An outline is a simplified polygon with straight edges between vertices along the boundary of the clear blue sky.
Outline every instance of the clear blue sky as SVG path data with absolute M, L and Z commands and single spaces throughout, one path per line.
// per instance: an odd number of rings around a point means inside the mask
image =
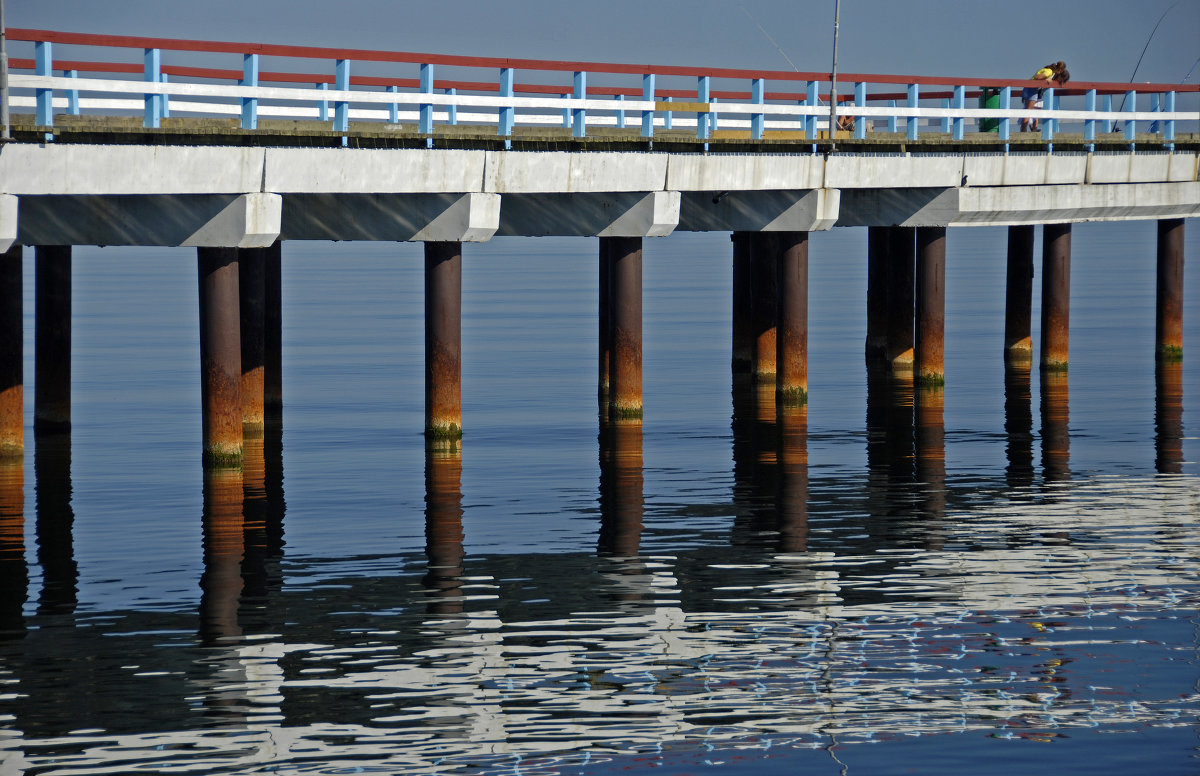
M 791 69 L 829 71 L 835 0 L 381 0 L 6 0 L 7 25 L 99 33 L 401 50 L 438 53 L 750 68 Z M 1137 73 L 1137 80 L 1178 84 L 1200 56 L 1200 0 L 909 0 L 841 0 L 839 72 L 1025 77 L 1047 61 L 1065 60 L 1075 81 L 1128 81 L 1156 22 L 1166 12 Z M 1200 82 L 1200 66 L 1187 81 Z

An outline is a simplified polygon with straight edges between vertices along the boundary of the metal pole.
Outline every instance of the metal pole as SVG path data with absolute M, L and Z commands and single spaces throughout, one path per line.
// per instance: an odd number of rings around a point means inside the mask
M 6 49 L 6 31 L 4 11 L 4 0 L 0 0 L 0 126 L 0 142 L 10 140 L 10 124 L 8 78 L 8 59 Z
M 840 0 L 835 0 L 835 10 L 832 67 L 831 75 L 829 135 L 831 142 L 831 150 L 835 150 L 836 146 L 835 138 L 836 128 L 837 88 L 837 65 L 838 43 L 838 34 L 840 11 Z

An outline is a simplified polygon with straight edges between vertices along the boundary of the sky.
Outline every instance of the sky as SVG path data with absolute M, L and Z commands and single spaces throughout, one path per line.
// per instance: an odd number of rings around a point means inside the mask
M 8 26 L 68 31 L 247 42 L 399 50 L 445 54 L 829 72 L 832 64 L 834 0 L 394 0 L 4 0 Z M 917 75 L 1025 78 L 1048 61 L 1065 60 L 1075 81 L 1129 82 L 1136 71 L 1137 82 L 1200 83 L 1200 20 L 1200 0 L 1004 0 L 840 0 L 838 72 Z

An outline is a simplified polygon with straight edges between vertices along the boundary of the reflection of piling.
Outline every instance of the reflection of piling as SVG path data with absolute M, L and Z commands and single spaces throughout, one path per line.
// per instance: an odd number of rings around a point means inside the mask
M 640 548 L 644 509 L 643 486 L 644 482 L 643 467 L 642 426 L 640 421 L 619 421 L 602 424 L 599 435 L 600 483 L 599 502 L 601 522 L 598 550 L 601 554 L 629 558 L 637 556 Z
M 71 436 L 67 433 L 36 433 L 34 455 L 37 555 L 43 578 L 38 610 L 40 614 L 69 614 L 74 612 L 77 602 L 78 567 L 73 552 L 73 530 L 74 516 L 71 504 L 72 489 L 71 472 Z
M 464 558 L 464 536 L 462 522 L 462 461 L 460 451 L 447 452 L 431 452 L 427 454 L 425 468 L 426 499 L 425 521 L 427 572 L 422 582 L 429 597 L 427 609 L 432 614 L 455 614 L 462 611 L 462 582 Z
M 1069 388 L 1068 375 L 1065 371 L 1051 370 L 1042 370 L 1041 377 L 1042 462 L 1043 466 L 1043 476 L 1046 481 L 1070 479 L 1069 458 Z
M 887 357 L 887 335 L 888 259 L 890 248 L 890 227 L 868 227 L 867 292 L 867 329 L 865 350 L 867 363 L 871 365 L 885 362 Z
M 23 333 L 23 301 L 22 246 L 15 244 L 0 256 L 0 460 L 23 457 L 24 452 Z
M 765 232 L 754 232 L 751 237 L 750 274 L 753 342 L 752 371 L 757 381 L 775 384 L 777 369 L 777 314 L 779 241 L 775 233 Z
M 1033 453 L 1033 419 L 1031 401 L 1031 372 L 1029 363 L 1011 362 L 1005 367 L 1005 389 L 1004 400 L 1007 466 L 1006 471 L 1006 481 L 1010 488 L 1027 487 L 1032 484 L 1034 474 Z
M 200 635 L 207 644 L 220 638 L 242 635 L 238 619 L 238 608 L 243 586 L 241 571 L 243 556 L 243 476 L 240 468 L 207 468 L 204 474 L 203 493 L 203 548 L 204 570 L 201 578 Z
M 777 503 L 779 542 L 779 552 L 802 552 L 807 550 L 809 530 L 807 516 L 808 480 L 807 419 L 808 407 L 800 405 L 779 404 L 777 408 L 778 418 L 778 442 L 777 463 L 779 480 Z
M 243 496 L 242 508 L 243 522 L 243 553 L 242 572 L 243 588 L 242 599 L 244 605 L 249 603 L 252 608 L 263 605 L 269 588 L 266 561 L 270 553 L 267 526 L 268 508 L 266 490 L 265 437 L 248 434 L 244 441 Z
M 732 232 L 732 352 L 731 367 L 734 375 L 752 372 L 754 353 L 754 334 L 751 283 L 751 259 L 753 232 Z
M 921 227 L 916 230 L 917 251 L 915 289 L 915 340 L 914 373 L 916 381 L 925 386 L 941 386 L 945 380 L 944 351 L 945 295 L 945 249 L 946 227 Z
M 66 430 L 71 426 L 71 288 L 72 246 L 37 246 L 35 262 L 35 400 L 34 427 L 38 430 Z
M 1041 308 L 1041 351 L 1040 364 L 1043 369 L 1067 370 L 1069 361 L 1069 324 L 1071 225 L 1067 224 L 1046 224 L 1043 228 L 1043 262 Z
M 610 239 L 610 288 L 612 345 L 610 379 L 610 417 L 615 420 L 641 419 L 643 414 L 642 373 L 642 237 L 616 237 Z
M 778 401 L 785 404 L 806 404 L 808 395 L 808 232 L 778 232 L 777 283 L 778 315 L 776 368 Z
M 238 248 L 198 248 L 202 414 L 204 456 L 206 465 L 225 466 L 240 466 L 243 452 L 242 410 L 240 393 L 241 373 L 241 357 L 238 267 Z
M 425 431 L 427 444 L 436 449 L 456 449 L 462 434 L 461 373 L 461 277 L 462 259 L 460 242 L 425 242 Z
M 909 372 L 913 369 L 914 349 L 914 329 L 915 253 L 915 229 L 911 227 L 889 227 L 887 297 L 887 361 L 893 372 Z
M 1160 359 L 1156 366 L 1155 423 L 1155 469 L 1160 473 L 1181 473 L 1183 461 L 1183 401 L 1182 362 L 1176 359 Z
M 25 558 L 24 531 L 24 468 L 22 459 L 0 459 L 0 639 L 19 637 L 24 633 L 23 609 L 28 591 L 28 569 Z
M 265 340 L 265 254 L 267 249 L 254 248 L 238 250 L 241 363 L 241 377 L 240 386 L 243 416 L 243 433 L 247 436 L 261 436 L 264 426 L 265 366 L 266 345 Z
M 944 391 L 940 386 L 917 386 L 914 391 L 915 461 L 915 472 L 922 489 L 922 511 L 925 517 L 939 519 L 944 516 L 946 504 L 945 475 Z
M 1183 354 L 1184 219 L 1164 219 L 1157 222 L 1156 338 L 1156 354 L 1160 360 L 1180 360 Z
M 1032 362 L 1031 319 L 1032 315 L 1032 291 L 1034 272 L 1034 227 L 1030 225 L 1009 226 L 1006 281 L 1004 352 L 1006 365 L 1028 364 Z

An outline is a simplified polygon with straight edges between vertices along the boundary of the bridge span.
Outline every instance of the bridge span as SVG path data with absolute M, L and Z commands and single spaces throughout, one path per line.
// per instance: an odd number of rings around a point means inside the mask
M 35 426 L 69 428 L 70 245 L 150 245 L 198 248 L 205 454 L 212 463 L 240 462 L 244 430 L 258 430 L 282 400 L 278 328 L 281 243 L 297 240 L 421 241 L 426 245 L 426 433 L 433 444 L 456 446 L 462 431 L 459 331 L 462 245 L 501 235 L 599 237 L 599 387 L 602 408 L 617 421 L 641 419 L 641 240 L 680 231 L 726 231 L 732 233 L 733 369 L 775 384 L 784 403 L 807 401 L 808 234 L 839 227 L 869 227 L 867 360 L 937 390 L 943 382 L 944 274 L 947 227 L 989 225 L 1010 227 L 1005 357 L 1016 367 L 1032 363 L 1031 308 L 1035 226 L 1043 225 L 1041 368 L 1067 369 L 1071 225 L 1088 221 L 1158 220 L 1158 354 L 1166 360 L 1182 357 L 1183 220 L 1200 213 L 1200 137 L 1182 131 L 1200 112 L 1177 109 L 1177 100 L 1196 99 L 1195 87 L 1090 83 L 1048 86 L 1040 111 L 1011 107 L 1022 80 L 849 75 L 853 97 L 820 95 L 829 74 L 535 61 L 119 37 L 14 29 L 8 39 L 30 46 L 33 56 L 13 58 L 11 142 L 0 145 L 0 428 L 0 451 L 23 455 L 21 263 L 23 245 L 36 249 L 38 362 Z M 55 46 L 137 52 L 142 62 L 55 60 Z M 331 62 L 333 73 L 261 71 L 259 58 Z M 196 67 L 185 60 L 194 53 L 236 55 L 238 70 Z M 517 80 L 518 73 L 570 74 L 570 85 Z M 498 74 L 494 81 L 465 80 L 462 71 Z M 1039 132 L 1014 131 L 1028 118 L 1042 121 Z M 400 65 L 416 67 L 416 79 L 395 75 Z M 373 72 L 351 78 L 351 62 Z M 435 81 L 435 68 L 456 77 Z

